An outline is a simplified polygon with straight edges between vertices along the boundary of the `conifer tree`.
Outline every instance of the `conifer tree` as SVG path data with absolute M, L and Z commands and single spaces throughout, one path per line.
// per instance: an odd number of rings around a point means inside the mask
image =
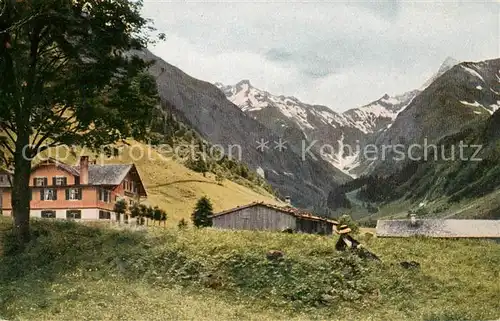
M 197 203 L 191 218 L 194 226 L 199 227 L 212 227 L 212 222 L 211 215 L 213 215 L 213 208 L 211 203 L 209 199 L 205 196 L 201 197 Z

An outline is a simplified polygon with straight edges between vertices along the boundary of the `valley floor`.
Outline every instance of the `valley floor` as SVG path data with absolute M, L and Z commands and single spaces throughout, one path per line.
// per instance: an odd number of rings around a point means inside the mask
M 334 251 L 335 237 L 258 232 L 152 228 L 147 232 L 120 231 L 67 222 L 33 221 L 33 240 L 24 252 L 20 253 L 13 246 L 9 232 L 11 220 L 0 217 L 0 319 L 17 320 L 124 320 L 162 320 L 171 319 L 194 320 L 424 320 L 497 320 L 500 316 L 500 257 L 500 244 L 487 241 L 421 239 L 362 239 L 365 245 L 383 259 L 381 265 L 361 261 L 357 258 Z M 273 262 L 266 260 L 266 252 L 275 249 L 285 252 L 283 261 Z M 400 267 L 399 261 L 417 260 L 421 265 L 421 270 L 406 270 Z

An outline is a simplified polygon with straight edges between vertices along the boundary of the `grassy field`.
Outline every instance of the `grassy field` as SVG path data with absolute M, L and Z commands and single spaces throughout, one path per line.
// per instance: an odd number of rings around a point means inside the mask
M 207 174 L 206 177 L 185 167 L 169 155 L 162 155 L 152 148 L 138 142 L 130 141 L 130 146 L 123 146 L 119 156 L 109 158 L 101 154 L 97 159 L 97 163 L 135 163 L 147 190 L 148 196 L 148 203 L 159 206 L 167 211 L 168 217 L 167 224 L 174 227 L 181 218 L 188 220 L 197 200 L 203 196 L 207 196 L 211 199 L 215 211 L 220 211 L 247 204 L 256 201 L 263 201 L 273 204 L 280 204 L 280 201 L 263 189 L 255 186 L 248 182 L 240 184 L 226 179 L 221 185 L 217 183 L 213 174 Z M 59 149 L 57 158 L 76 165 L 76 157 L 70 154 L 64 149 Z M 56 156 L 53 150 L 50 155 Z
M 22 254 L 15 251 L 9 232 L 11 221 L 0 217 L 0 318 L 12 320 L 121 320 L 159 320 L 172 319 L 195 320 L 423 320 L 494 320 L 500 318 L 500 244 L 486 241 L 419 239 L 368 239 L 364 244 L 384 260 L 381 264 L 366 262 L 352 255 L 336 252 L 334 248 L 336 237 L 241 231 L 227 231 L 163 228 L 149 229 L 147 233 L 86 226 L 69 222 L 33 221 L 34 240 Z M 271 249 L 285 252 L 284 260 L 268 261 L 265 254 Z M 419 270 L 405 270 L 398 262 L 416 260 L 422 265 Z

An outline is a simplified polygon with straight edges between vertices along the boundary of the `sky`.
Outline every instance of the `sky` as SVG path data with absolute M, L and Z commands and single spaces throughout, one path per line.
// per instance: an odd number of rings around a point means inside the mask
M 326 105 L 337 112 L 364 105 L 386 94 L 393 95 L 419 88 L 435 73 L 447 56 L 462 61 L 478 61 L 500 57 L 500 2 L 461 1 L 403 2 L 392 0 L 370 2 L 310 1 L 161 1 L 144 0 L 143 16 L 153 19 L 155 29 L 166 34 L 166 40 L 151 48 L 155 54 L 192 76 L 213 83 L 234 84 L 247 78 L 254 87 L 279 95 L 293 96 L 306 103 Z

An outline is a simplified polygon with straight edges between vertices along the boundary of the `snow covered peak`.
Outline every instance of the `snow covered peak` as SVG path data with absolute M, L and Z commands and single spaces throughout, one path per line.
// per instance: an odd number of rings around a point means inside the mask
M 250 80 L 246 79 L 245 79 L 243 80 L 242 80 L 235 85 L 236 86 L 251 86 Z
M 460 63 L 461 62 L 451 57 L 447 57 L 441 65 L 436 74 L 435 74 L 426 82 L 424 84 L 420 89 L 422 91 L 428 87 L 431 84 L 438 78 L 446 72 L 452 68 Z
M 460 63 L 459 61 L 452 57 L 447 57 L 438 70 L 437 74 L 440 75 L 451 69 L 451 68 Z
M 379 99 L 369 104 L 362 107 L 349 110 L 343 113 L 337 113 L 327 107 L 307 104 L 292 96 L 277 95 L 273 95 L 268 92 L 253 87 L 248 80 L 243 80 L 232 86 L 230 85 L 226 86 L 219 83 L 216 84 L 224 93 L 229 100 L 242 109 L 242 111 L 252 113 L 259 112 L 265 108 L 276 108 L 283 116 L 296 123 L 300 128 L 309 130 L 317 128 L 318 122 L 335 128 L 347 127 L 356 129 L 365 134 L 373 133 L 379 130 L 381 126 L 380 119 L 393 121 L 397 117 L 398 113 L 404 109 L 418 93 L 417 91 L 409 92 L 396 96 L 390 96 L 386 94 Z
M 242 80 L 233 86 L 229 85 L 225 86 L 221 84 L 216 84 L 224 93 L 226 95 L 227 99 L 239 107 L 245 112 L 258 112 L 265 108 L 275 108 L 287 118 L 295 122 L 301 128 L 314 128 L 308 121 L 307 104 L 300 102 L 297 98 L 281 95 L 279 96 L 273 95 L 266 91 L 253 87 L 249 80 Z

